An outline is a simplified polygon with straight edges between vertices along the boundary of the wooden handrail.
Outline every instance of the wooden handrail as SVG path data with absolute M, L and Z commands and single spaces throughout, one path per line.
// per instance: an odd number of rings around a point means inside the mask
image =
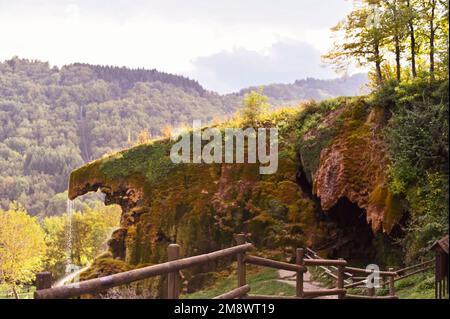
M 77 297 L 84 294 L 97 293 L 113 287 L 127 284 L 155 276 L 171 273 L 226 257 L 247 251 L 254 246 L 249 243 L 206 254 L 190 257 L 155 265 L 119 273 L 99 278 L 92 279 L 64 286 L 41 290 L 36 291 L 34 295 L 34 299 L 63 299 Z
M 347 294 L 345 297 L 345 299 L 398 299 L 398 297 L 396 296 L 367 296 L 361 295 Z
M 344 286 L 346 289 L 353 288 L 363 285 L 366 285 L 367 281 L 368 280 L 360 280 L 362 281 L 353 282 L 355 283 L 348 284 Z
M 251 290 L 249 284 L 242 286 L 232 290 L 228 292 L 218 296 L 212 299 L 233 299 L 240 298 L 244 296 Z
M 360 268 L 350 267 L 346 267 L 345 270 L 352 273 L 373 274 L 372 273 L 375 271 Z M 397 276 L 397 272 L 391 271 L 380 271 L 377 273 L 381 276 L 390 276 L 394 277 Z
M 241 299 L 252 299 L 271 300 L 300 300 L 304 299 L 304 297 L 288 296 L 282 296 L 264 295 L 246 295 L 248 296 L 245 296 Z
M 433 269 L 434 267 L 434 265 L 429 265 L 431 266 L 424 267 L 422 268 L 409 273 L 402 276 L 397 277 L 393 280 L 398 281 L 404 279 L 417 274 L 423 272 L 428 271 L 426 270 Z
M 307 270 L 304 266 L 293 264 L 277 261 L 260 257 L 249 255 L 244 258 L 245 263 L 253 264 L 254 265 L 272 268 L 285 270 L 297 272 L 304 272 Z
M 308 248 L 304 249 L 300 248 L 296 250 L 296 263 L 293 264 L 245 254 L 254 246 L 250 243 L 246 243 L 245 235 L 240 234 L 235 237 L 237 246 L 201 255 L 179 259 L 180 246 L 173 244 L 168 247 L 168 262 L 132 270 L 68 285 L 53 288 L 39 289 L 33 294 L 36 299 L 62 299 L 76 297 L 86 294 L 95 294 L 110 288 L 123 285 L 156 276 L 168 275 L 168 298 L 177 299 L 179 294 L 178 275 L 180 270 L 204 264 L 218 259 L 236 255 L 238 263 L 238 287 L 213 299 L 233 299 L 237 298 L 250 299 L 258 298 L 263 299 L 296 299 L 313 298 L 323 296 L 336 295 L 340 298 L 359 299 L 396 299 L 395 292 L 394 279 L 399 280 L 430 268 L 429 264 L 433 262 L 432 260 L 395 271 L 391 268 L 387 271 L 378 271 L 379 276 L 389 277 L 389 296 L 375 296 L 374 288 L 367 289 L 369 296 L 353 295 L 346 295 L 346 289 L 366 284 L 367 280 L 363 277 L 357 277 L 352 274 L 373 274 L 375 271 L 353 267 L 347 267 L 347 261 L 343 259 L 336 260 L 324 259 L 312 250 Z M 296 297 L 279 296 L 249 295 L 250 287 L 246 281 L 246 264 L 251 264 L 266 267 L 296 272 Z M 307 270 L 307 266 L 315 266 L 325 270 L 328 275 L 336 279 L 336 288 L 304 291 L 303 286 L 303 276 Z M 365 279 L 353 283 L 345 280 L 345 276 L 353 279 Z M 422 268 L 400 277 L 397 275 L 420 267 Z
M 430 264 L 436 261 L 433 259 L 431 260 L 414 265 L 400 269 L 395 272 L 399 275 L 400 275 L 405 272 L 413 269 L 425 266 Z
M 347 264 L 348 263 L 344 260 L 340 260 L 322 259 L 306 259 L 303 263 L 307 266 L 346 266 Z

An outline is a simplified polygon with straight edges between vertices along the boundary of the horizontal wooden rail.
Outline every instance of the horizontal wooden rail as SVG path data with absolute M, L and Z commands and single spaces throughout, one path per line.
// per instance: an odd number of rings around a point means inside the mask
M 345 299 L 398 299 L 398 297 L 396 296 L 369 296 L 359 295 L 347 294 L 345 297 Z
M 355 281 L 359 281 L 368 279 L 367 278 L 367 276 L 357 277 L 359 276 L 354 276 L 351 278 Z
M 304 263 L 306 266 L 346 266 L 347 264 L 348 263 L 344 260 L 338 260 L 320 259 L 306 259 L 305 258 Z
M 406 274 L 402 276 L 397 277 L 393 280 L 398 281 L 404 279 L 417 274 L 434 268 L 436 266 L 432 265 L 414 271 Z
M 273 300 L 299 300 L 304 299 L 303 297 L 287 296 L 281 296 L 263 295 L 246 295 L 248 296 L 244 296 L 242 299 L 250 299 Z
M 435 262 L 435 259 L 434 259 L 414 265 L 397 270 L 396 272 L 398 275 L 402 275 L 404 272 L 428 265 Z
M 372 274 L 373 272 L 374 271 L 360 268 L 351 267 L 347 267 L 344 269 L 348 272 L 353 273 Z M 381 276 L 397 276 L 397 273 L 393 271 L 380 271 L 377 273 Z
M 345 295 L 346 291 L 345 289 L 340 289 L 336 288 L 334 289 L 312 290 L 305 290 L 304 293 L 304 297 L 307 298 L 313 298 L 323 296 L 341 295 Z
M 300 265 L 293 264 L 277 261 L 264 258 L 250 255 L 249 255 L 244 258 L 245 263 L 266 267 L 285 270 L 299 272 L 306 272 L 306 268 Z
M 80 282 L 64 286 L 36 291 L 34 295 L 34 299 L 63 299 L 75 297 L 85 294 L 97 293 L 113 287 L 127 284 L 155 276 L 162 275 L 210 262 L 222 258 L 232 256 L 236 254 L 244 252 L 252 248 L 252 244 L 248 243 L 242 245 L 236 246 L 210 253 L 186 258 L 146 267 L 119 273 L 112 275 Z
M 218 296 L 212 299 L 232 299 L 241 298 L 247 294 L 250 290 L 250 287 L 247 283 L 247 285 L 240 287 L 237 288 L 233 290 Z
M 324 266 L 317 266 L 321 269 L 329 276 L 335 279 L 339 278 L 338 277 L 338 276 L 331 271 L 331 270 Z
M 355 283 L 348 284 L 344 286 L 346 289 L 353 288 L 363 285 L 366 285 L 367 281 L 365 280 L 360 280 L 362 281 L 353 282 Z

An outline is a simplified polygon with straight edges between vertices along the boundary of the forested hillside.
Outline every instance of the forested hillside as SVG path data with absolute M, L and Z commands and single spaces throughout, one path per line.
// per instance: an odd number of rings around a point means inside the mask
M 314 99 L 315 100 L 321 100 L 341 96 L 350 96 L 359 95 L 370 92 L 367 87 L 368 81 L 367 74 L 360 73 L 352 76 L 329 80 L 322 80 L 311 78 L 296 81 L 292 84 L 273 84 L 264 86 L 263 92 L 270 100 L 271 104 L 276 105 L 285 104 L 283 105 L 295 104 L 299 101 Z M 238 95 L 242 95 L 256 89 L 256 87 L 251 87 L 240 91 Z
M 85 162 L 101 157 L 111 151 L 131 146 L 141 137 L 145 139 L 168 134 L 171 127 L 191 123 L 194 118 L 210 123 L 215 117 L 222 118 L 234 113 L 238 107 L 245 91 L 224 96 L 206 90 L 197 82 L 183 77 L 150 70 L 76 64 L 65 66 L 59 69 L 43 62 L 14 58 L 0 64 L 0 207 L 6 209 L 12 201 L 19 201 L 32 215 L 52 215 L 60 213 L 65 204 L 66 196 L 58 195 L 66 190 L 69 172 Z M 309 79 L 288 85 L 271 85 L 266 87 L 265 92 L 275 105 L 312 98 L 319 99 L 340 95 L 355 95 L 365 82 L 365 76 L 325 81 Z

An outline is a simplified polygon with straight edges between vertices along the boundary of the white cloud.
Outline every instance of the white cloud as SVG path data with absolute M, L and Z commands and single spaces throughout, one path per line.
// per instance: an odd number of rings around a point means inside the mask
M 193 62 L 195 69 L 191 72 L 192 77 L 198 79 L 200 83 L 208 83 L 211 89 L 224 93 L 236 91 L 242 88 L 254 85 L 261 85 L 279 82 L 293 82 L 297 79 L 309 77 L 324 78 L 330 78 L 336 75 L 330 68 L 322 65 L 320 58 L 320 52 L 308 43 L 296 41 L 291 39 L 281 39 L 270 47 L 260 51 L 254 51 L 243 48 L 236 48 L 230 51 L 224 51 L 208 56 L 196 58 Z
M 45 60 L 57 65 L 79 62 L 153 68 L 178 74 L 194 74 L 200 77 L 201 83 L 208 88 L 216 87 L 218 81 L 223 83 L 230 81 L 215 71 L 226 69 L 223 65 L 211 66 L 206 70 L 206 57 L 211 56 L 208 61 L 220 63 L 236 61 L 237 55 L 255 51 L 257 56 L 274 54 L 275 44 L 286 38 L 296 42 L 302 42 L 317 50 L 315 60 L 329 45 L 329 28 L 345 15 L 349 8 L 348 0 L 282 0 L 278 1 L 260 0 L 234 0 L 220 1 L 198 0 L 138 0 L 134 1 L 116 0 L 101 1 L 75 0 L 28 0 L 6 1 L 0 0 L 0 59 L 4 60 L 16 55 L 26 58 Z M 262 66 L 268 79 L 273 72 L 273 82 L 281 78 L 277 69 Z M 236 57 L 225 59 L 225 52 L 231 52 Z M 295 46 L 284 48 L 288 50 L 296 50 Z M 215 74 L 206 77 L 207 72 Z M 218 54 L 223 59 L 216 59 Z M 265 63 L 267 59 L 258 60 Z

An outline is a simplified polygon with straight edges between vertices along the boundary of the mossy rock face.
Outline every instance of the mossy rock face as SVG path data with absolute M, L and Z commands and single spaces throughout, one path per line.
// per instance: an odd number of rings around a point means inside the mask
M 377 110 L 369 110 L 362 99 L 337 99 L 318 104 L 312 103 L 292 112 L 279 112 L 259 125 L 266 127 L 277 127 L 279 131 L 279 160 L 278 171 L 271 175 L 260 175 L 259 164 L 173 164 L 170 159 L 170 149 L 173 142 L 169 140 L 159 140 L 116 153 L 88 164 L 74 171 L 70 179 L 69 197 L 74 198 L 90 191 L 100 190 L 106 194 L 105 200 L 107 204 L 119 204 L 122 208 L 121 228 L 113 234 L 109 244 L 113 260 L 119 260 L 134 268 L 144 264 L 160 263 L 167 260 L 167 245 L 173 242 L 180 244 L 183 256 L 191 256 L 218 250 L 233 245 L 233 235 L 240 232 L 247 233 L 250 241 L 260 248 L 284 250 L 296 247 L 314 246 L 328 240 L 332 224 L 319 217 L 344 195 L 368 212 L 367 219 L 377 230 L 385 217 L 386 229 L 393 227 L 400 215 L 393 197 L 387 194 L 368 196 L 380 185 L 384 185 L 384 173 L 388 160 L 382 138 L 383 115 Z M 229 261 L 220 262 L 188 270 L 183 274 L 187 280 L 199 273 L 207 273 L 227 265 Z M 319 199 L 319 203 L 306 191 L 299 186 L 298 179 L 302 173 Z M 93 267 L 101 266 L 94 263 Z
M 90 191 L 100 190 L 106 194 L 105 200 L 106 204 L 118 204 L 122 207 L 121 228 L 112 235 L 109 244 L 113 259 L 122 261 L 133 267 L 167 261 L 166 251 L 168 243 L 177 242 L 181 247 L 183 256 L 190 256 L 209 252 L 234 245 L 233 235 L 242 232 L 249 234 L 249 240 L 259 247 L 280 248 L 305 246 L 324 239 L 327 235 L 325 223 L 315 220 L 316 204 L 300 188 L 295 180 L 300 166 L 298 159 L 298 132 L 295 128 L 297 118 L 296 114 L 281 114 L 276 120 L 260 123 L 265 127 L 279 126 L 279 169 L 274 175 L 260 175 L 259 164 L 175 164 L 170 161 L 170 140 L 162 140 L 125 150 L 93 162 L 74 171 L 71 175 L 69 197 L 74 198 Z M 229 259 L 220 262 L 188 270 L 184 274 L 187 280 L 198 273 L 207 273 L 228 264 Z M 102 268 L 101 264 L 94 263 L 92 267 Z
M 389 234 L 395 225 L 400 221 L 403 215 L 399 199 L 390 194 L 386 187 L 386 176 L 389 160 L 386 144 L 383 138 L 383 129 L 386 123 L 386 117 L 384 109 L 369 107 L 364 98 L 356 98 L 348 100 L 339 108 L 325 112 L 319 125 L 305 132 L 300 141 L 303 171 L 308 181 L 312 184 L 313 192 L 320 200 L 321 207 L 324 211 L 328 211 L 344 197 L 366 212 L 367 223 L 371 224 L 373 231 L 383 230 Z

